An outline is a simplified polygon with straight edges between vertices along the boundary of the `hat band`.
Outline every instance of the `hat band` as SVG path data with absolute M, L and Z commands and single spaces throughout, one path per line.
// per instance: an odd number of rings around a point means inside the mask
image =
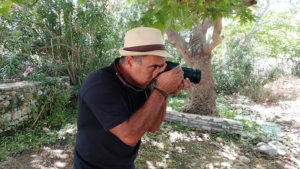
M 157 50 L 166 50 L 164 45 L 160 44 L 155 44 L 153 45 L 145 45 L 141 46 L 127 47 L 122 49 L 128 51 L 141 52 L 145 52 Z

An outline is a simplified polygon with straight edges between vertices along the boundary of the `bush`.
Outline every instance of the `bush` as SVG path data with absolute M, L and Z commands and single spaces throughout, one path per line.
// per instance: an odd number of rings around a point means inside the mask
M 45 78 L 42 83 L 42 88 L 41 93 L 38 93 L 37 102 L 35 106 L 36 107 L 32 107 L 33 120 L 35 121 L 33 125 L 35 125 L 36 122 L 40 120 L 46 121 L 49 126 L 49 127 L 53 127 L 60 128 L 62 123 L 63 125 L 66 121 L 65 114 L 67 114 L 68 109 L 73 107 L 72 102 L 70 102 L 71 98 L 71 87 L 67 84 L 70 82 L 65 82 L 70 79 L 56 78 Z
M 0 76 L 0 79 L 7 79 L 20 77 L 20 75 L 23 71 L 23 65 L 22 67 L 23 60 L 22 56 L 18 55 L 10 57 L 5 57 L 1 58 Z
M 249 85 L 253 82 L 255 78 L 252 73 L 253 67 L 252 60 L 250 56 L 251 52 L 251 46 L 241 46 L 240 43 L 241 43 L 240 39 L 236 39 L 229 43 L 227 47 L 228 49 L 226 55 L 222 57 L 213 59 L 212 70 L 214 75 L 215 81 L 215 89 L 217 93 L 231 94 L 237 92 L 242 88 Z
M 100 67 L 106 66 L 115 58 L 114 53 L 106 52 L 112 49 L 120 47 L 121 41 L 119 40 L 117 28 L 113 28 L 114 19 L 108 10 L 106 1 L 97 2 L 92 0 L 82 1 L 76 5 L 71 1 L 63 1 L 55 0 L 53 1 L 38 1 L 33 8 L 25 9 L 17 9 L 13 14 L 9 20 L 2 18 L 0 20 L 0 32 L 7 32 L 0 44 L 3 49 L 13 53 L 20 54 L 32 57 L 37 56 L 37 61 L 42 64 L 53 66 L 59 67 L 59 72 L 54 74 L 67 75 L 70 79 L 72 84 L 79 85 L 88 73 Z M 9 67 L 4 70 L 7 77 L 13 77 L 15 67 Z M 47 69 L 43 72 L 46 73 Z

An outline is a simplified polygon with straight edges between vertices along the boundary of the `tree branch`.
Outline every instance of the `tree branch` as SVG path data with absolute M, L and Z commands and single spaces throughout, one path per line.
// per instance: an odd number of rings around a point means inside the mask
M 222 19 L 220 16 L 214 24 L 213 37 L 211 38 L 213 38 L 211 43 L 207 44 L 204 45 L 204 52 L 207 53 L 211 53 L 214 48 L 221 43 L 222 39 L 221 37 L 222 25 Z
M 205 21 L 204 21 L 201 27 L 201 32 L 202 30 L 203 34 L 206 34 L 207 30 L 212 26 L 214 25 L 214 24 L 213 20 L 209 19 Z
M 172 46 L 176 48 L 183 57 L 186 60 L 184 61 L 189 61 L 191 56 L 191 53 L 189 49 L 189 44 L 180 36 L 178 32 L 175 32 L 170 26 L 166 32 L 169 41 Z M 187 64 L 189 64 L 188 62 Z
M 34 5 L 35 7 L 35 4 L 40 0 L 37 0 L 31 5 L 30 6 L 31 9 Z
M 247 35 L 245 37 L 245 42 L 248 42 L 251 38 L 255 32 L 257 27 L 259 24 L 262 25 L 260 22 L 261 18 L 264 16 L 268 9 L 270 5 L 270 1 L 268 0 L 267 1 L 267 2 L 266 6 L 261 13 L 258 14 L 258 18 L 255 23 L 251 30 L 251 32 Z
M 257 1 L 255 0 L 244 0 L 242 4 L 244 6 L 251 6 L 257 4 Z
M 193 27 L 190 37 L 190 47 L 193 52 L 203 52 L 203 48 L 208 45 L 206 41 L 206 35 L 207 31 L 210 27 L 214 25 L 214 22 L 211 20 L 209 19 L 204 21 L 197 26 Z

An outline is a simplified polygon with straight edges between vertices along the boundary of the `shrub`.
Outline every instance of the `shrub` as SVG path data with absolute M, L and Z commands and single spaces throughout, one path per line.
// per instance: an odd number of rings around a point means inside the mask
M 220 93 L 221 92 L 227 94 L 231 94 L 248 85 L 256 78 L 252 75 L 253 65 L 252 60 L 250 56 L 251 50 L 251 46 L 241 46 L 240 43 L 241 43 L 240 39 L 236 39 L 229 43 L 227 47 L 228 49 L 226 55 L 222 57 L 213 59 L 213 63 L 212 68 L 215 80 L 215 88 L 216 92 Z
M 295 65 L 292 69 L 292 74 L 300 78 L 300 61 L 299 61 L 298 62 L 297 61 Z

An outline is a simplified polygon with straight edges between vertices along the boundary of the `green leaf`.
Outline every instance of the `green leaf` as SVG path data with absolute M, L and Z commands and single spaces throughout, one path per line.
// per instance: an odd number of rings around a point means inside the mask
M 10 0 L 6 0 L 8 1 L 0 2 L 0 15 L 2 15 L 6 18 L 9 19 L 9 14 L 11 10 L 11 6 L 13 2 Z
M 78 5 L 85 4 L 86 4 L 86 0 L 78 0 Z

